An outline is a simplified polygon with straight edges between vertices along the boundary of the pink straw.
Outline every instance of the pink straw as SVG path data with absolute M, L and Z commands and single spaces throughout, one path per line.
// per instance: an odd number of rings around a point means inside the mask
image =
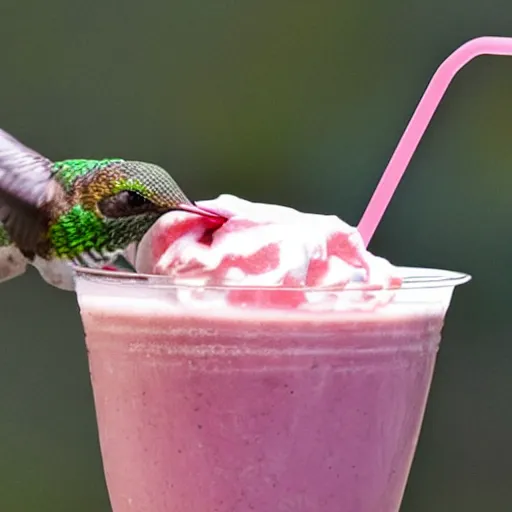
M 370 241 L 424 133 L 450 83 L 459 70 L 474 58 L 483 55 L 501 55 L 512 56 L 512 38 L 502 37 L 479 37 L 466 43 L 450 55 L 440 66 L 432 78 L 393 154 L 369 203 L 358 226 L 366 247 Z

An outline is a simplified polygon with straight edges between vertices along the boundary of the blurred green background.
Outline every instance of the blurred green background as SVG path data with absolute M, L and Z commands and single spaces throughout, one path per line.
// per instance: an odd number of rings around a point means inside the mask
M 460 44 L 477 35 L 512 35 L 512 3 L 508 0 L 358 0 L 230 1 L 182 0 L 75 2 L 67 0 L 0 0 L 0 126 L 51 158 L 117 156 L 152 161 L 168 168 L 190 196 L 198 200 L 229 192 L 253 200 L 286 204 L 302 210 L 335 214 L 356 225 L 414 108 L 437 65 Z M 439 267 L 469 272 L 475 280 L 457 290 L 449 313 L 420 443 L 402 508 L 402 512 L 512 511 L 512 412 L 512 326 L 510 316 L 512 238 L 510 193 L 512 182 L 512 58 L 478 58 L 456 78 L 431 125 L 370 247 L 396 264 Z M 87 362 L 75 296 L 47 287 L 34 271 L 0 287 L 2 334 L 0 350 L 0 510 L 8 512 L 109 512 L 101 465 Z

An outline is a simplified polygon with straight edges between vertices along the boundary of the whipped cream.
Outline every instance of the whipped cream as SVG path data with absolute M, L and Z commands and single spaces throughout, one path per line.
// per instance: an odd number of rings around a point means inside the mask
M 145 236 L 138 247 L 135 265 L 137 272 L 169 276 L 175 284 L 205 286 L 304 288 L 283 301 L 294 307 L 312 306 L 330 300 L 334 303 L 340 303 L 340 291 L 353 290 L 351 294 L 344 293 L 344 299 L 366 305 L 390 301 L 391 294 L 383 292 L 398 288 L 402 282 L 397 269 L 386 260 L 373 255 L 365 249 L 363 241 L 358 231 L 337 217 L 300 212 L 288 207 L 250 202 L 231 195 L 221 195 L 217 199 L 198 202 L 199 207 L 218 214 L 227 219 L 224 223 L 216 219 L 179 211 L 171 212 L 161 217 Z M 229 291 L 232 302 L 251 302 L 250 292 Z M 325 290 L 324 294 L 305 290 L 304 287 Z

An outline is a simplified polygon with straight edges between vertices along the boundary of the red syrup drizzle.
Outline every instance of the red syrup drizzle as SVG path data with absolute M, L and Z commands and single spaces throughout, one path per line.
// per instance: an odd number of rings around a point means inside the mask
M 210 246 L 212 242 L 214 232 L 222 226 L 228 219 L 212 211 L 192 205 L 180 205 L 179 210 L 193 213 L 202 217 L 211 225 L 205 232 L 201 238 L 200 243 Z M 123 270 L 113 265 L 109 264 L 101 267 L 104 271 L 118 272 Z M 185 222 L 184 228 L 187 227 Z M 179 233 L 180 237 L 183 233 Z

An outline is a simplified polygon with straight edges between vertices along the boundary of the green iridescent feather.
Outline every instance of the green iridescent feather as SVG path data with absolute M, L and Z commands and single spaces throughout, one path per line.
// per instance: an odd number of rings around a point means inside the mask
M 113 164 L 125 162 L 121 159 L 105 159 L 99 160 L 77 159 L 67 159 L 69 160 L 58 161 L 53 164 L 52 173 L 56 180 L 60 182 L 66 191 L 70 190 L 77 179 L 86 175 L 94 171 L 100 171 L 112 166 Z
M 152 191 L 138 180 L 131 178 L 119 178 L 112 183 L 111 192 L 113 195 L 124 190 L 128 190 L 136 192 L 140 192 L 144 196 L 150 199 L 155 195 Z
M 92 249 L 106 246 L 109 240 L 109 236 L 107 227 L 103 221 L 93 212 L 85 209 L 80 205 L 76 205 L 68 212 L 61 216 L 57 222 L 50 226 L 49 233 L 49 238 L 55 255 L 60 258 L 72 259 L 80 254 Z
M 11 244 L 11 240 L 7 232 L 4 227 L 0 224 L 0 247 L 4 247 L 7 246 Z

